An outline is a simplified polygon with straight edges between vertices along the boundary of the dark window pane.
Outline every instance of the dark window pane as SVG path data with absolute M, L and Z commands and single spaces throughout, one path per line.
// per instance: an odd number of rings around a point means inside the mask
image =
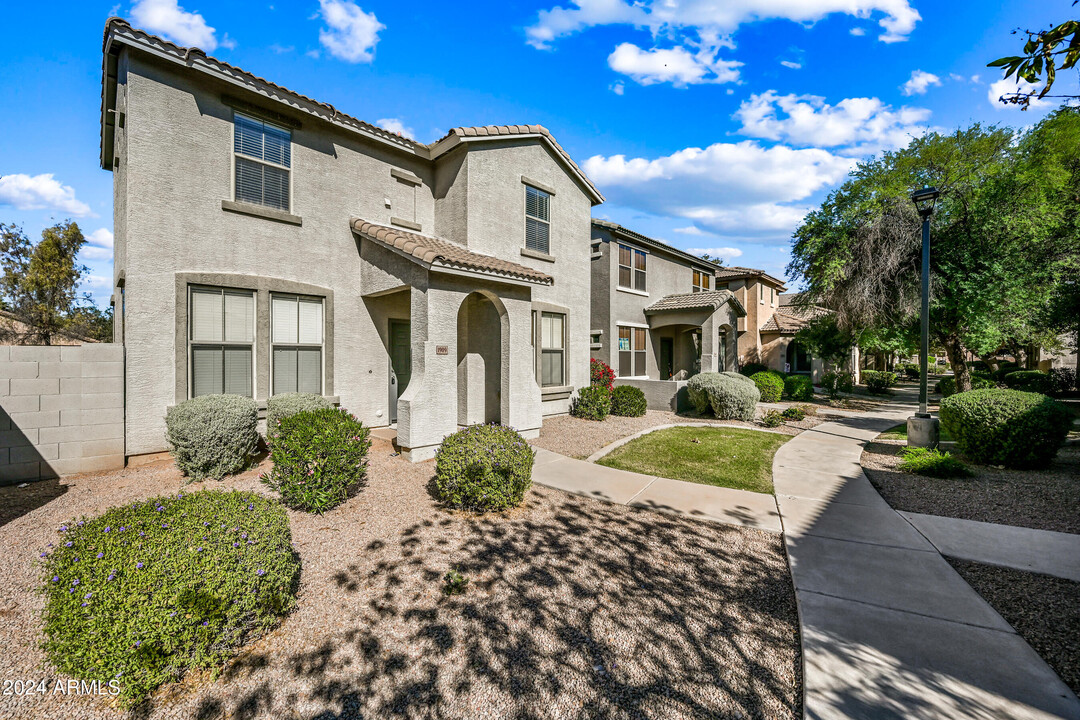
M 526 248 L 545 253 L 549 253 L 549 228 L 548 224 L 539 220 L 530 217 L 526 217 Z
M 646 272 L 642 270 L 635 270 L 635 283 L 634 288 L 643 292 L 647 290 L 646 283 Z
M 619 269 L 619 278 L 618 283 L 620 287 L 625 287 L 627 288 L 632 287 L 631 280 L 631 275 L 632 271 L 630 267 L 620 266 Z
M 644 376 L 647 374 L 646 369 L 646 352 L 634 352 L 634 374 L 637 376 Z
M 632 375 L 631 360 L 632 353 L 627 351 L 628 352 L 619 352 L 619 366 L 618 373 L 620 377 L 628 377 Z
M 635 266 L 634 264 L 635 269 L 644 271 L 646 268 L 646 253 L 639 251 L 635 251 Z
M 632 263 L 632 249 L 624 245 L 619 245 L 619 265 L 630 267 Z

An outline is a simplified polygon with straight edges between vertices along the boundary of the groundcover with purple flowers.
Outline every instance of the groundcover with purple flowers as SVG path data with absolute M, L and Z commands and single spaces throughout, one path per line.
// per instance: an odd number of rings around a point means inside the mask
M 58 670 L 78 679 L 108 681 L 118 679 L 124 699 L 137 702 L 163 683 L 178 679 L 186 669 L 218 666 L 252 635 L 270 628 L 294 606 L 300 571 L 299 560 L 292 547 L 288 517 L 279 503 L 252 493 L 232 491 L 201 491 L 154 499 L 112 509 L 97 518 L 80 520 L 59 527 L 59 540 L 43 555 L 43 572 L 45 652 Z

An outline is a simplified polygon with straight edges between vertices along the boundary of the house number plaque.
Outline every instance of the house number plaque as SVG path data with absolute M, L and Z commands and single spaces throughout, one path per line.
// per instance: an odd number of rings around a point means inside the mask
M 449 355 L 449 349 L 447 345 L 436 345 L 436 355 Z

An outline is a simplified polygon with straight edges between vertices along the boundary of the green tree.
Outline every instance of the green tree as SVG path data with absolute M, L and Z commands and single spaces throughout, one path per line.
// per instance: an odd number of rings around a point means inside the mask
M 1056 81 L 1056 71 L 1074 68 L 1080 59 L 1080 21 L 1071 20 L 1046 30 L 1040 31 L 1022 30 L 1027 37 L 1023 50 L 1024 55 L 1002 57 L 988 64 L 987 67 L 1001 67 L 1005 69 L 1005 78 L 1013 77 L 1035 85 L 1045 77 L 1045 83 L 1041 89 L 1035 88 L 1025 92 L 1008 93 L 1000 98 L 1003 103 L 1020 105 L 1025 111 L 1033 98 L 1045 98 Z M 1059 98 L 1075 98 L 1080 96 L 1074 95 L 1050 95 Z M 1022 31 L 1016 30 L 1014 35 Z M 1074 0 L 1073 7 L 1078 3 Z
M 94 305 L 90 299 L 86 297 L 86 305 L 74 309 L 65 328 L 67 332 L 82 338 L 88 338 L 102 342 L 113 342 L 113 312 L 112 307 L 102 310 Z
M 16 335 L 8 340 L 24 344 L 52 344 L 53 337 L 68 325 L 70 317 L 77 307 L 77 286 L 87 268 L 76 264 L 76 257 L 85 240 L 77 224 L 71 220 L 43 229 L 41 240 L 36 244 L 32 243 L 19 226 L 0 224 L 0 294 L 9 310 L 26 325 L 25 331 L 13 331 Z

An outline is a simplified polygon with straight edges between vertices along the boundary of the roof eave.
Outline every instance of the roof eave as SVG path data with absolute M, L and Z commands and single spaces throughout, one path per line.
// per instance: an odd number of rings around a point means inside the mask
M 669 253 L 698 265 L 707 270 L 717 271 L 722 266 L 691 254 L 655 239 L 636 232 L 617 223 L 592 218 L 592 224 L 608 230 L 629 240 L 644 243 L 661 251 Z

